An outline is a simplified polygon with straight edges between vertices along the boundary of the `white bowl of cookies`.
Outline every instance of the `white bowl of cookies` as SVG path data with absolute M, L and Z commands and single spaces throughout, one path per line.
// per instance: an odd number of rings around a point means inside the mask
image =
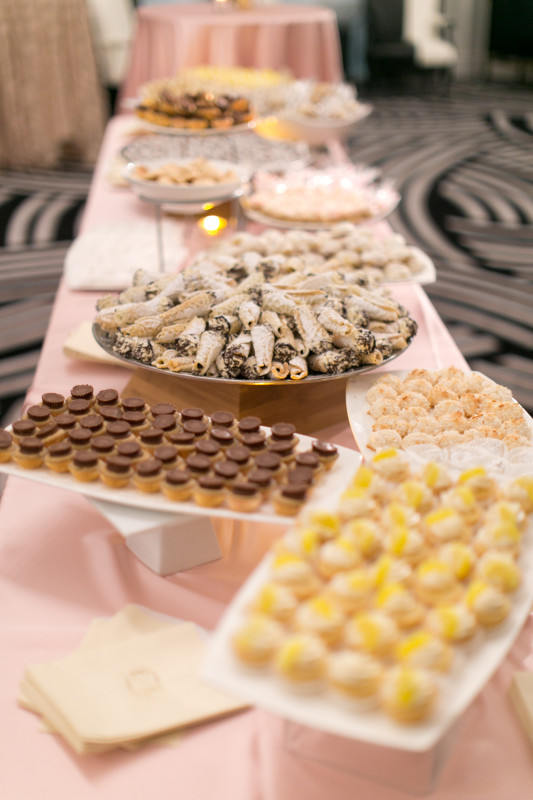
M 143 199 L 165 203 L 196 203 L 227 199 L 237 193 L 248 181 L 250 177 L 249 168 L 233 162 L 205 158 L 163 159 L 159 158 L 127 163 L 124 169 L 124 176 L 135 193 Z

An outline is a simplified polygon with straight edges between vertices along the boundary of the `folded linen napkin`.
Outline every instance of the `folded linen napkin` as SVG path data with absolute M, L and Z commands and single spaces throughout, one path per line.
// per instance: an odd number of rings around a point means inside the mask
M 26 670 L 20 688 L 19 704 L 42 715 L 44 730 L 59 733 L 78 754 L 96 753 L 120 747 L 134 749 L 148 742 L 173 743 L 176 739 L 167 735 L 184 728 L 244 709 L 245 705 L 201 682 L 197 674 L 204 655 L 205 640 L 199 629 L 192 623 L 174 624 L 152 616 L 135 606 L 128 606 L 110 620 L 97 620 L 93 622 L 80 646 L 66 658 L 48 663 L 29 666 Z

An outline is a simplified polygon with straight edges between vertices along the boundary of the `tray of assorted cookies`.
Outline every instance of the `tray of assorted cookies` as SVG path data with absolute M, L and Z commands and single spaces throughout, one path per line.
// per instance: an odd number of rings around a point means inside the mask
M 529 614 L 533 597 L 533 586 L 525 578 L 533 568 L 533 477 L 522 476 L 498 483 L 482 466 L 454 477 L 444 465 L 431 462 L 415 470 L 401 451 L 390 449 L 377 452 L 369 463 L 358 468 L 338 502 L 301 512 L 294 525 L 276 544 L 233 600 L 212 639 L 203 671 L 204 679 L 256 705 L 313 728 L 365 742 L 412 751 L 424 751 L 433 747 L 476 696 L 502 661 Z
M 141 397 L 121 397 L 113 387 L 95 392 L 91 385 L 73 386 L 68 397 L 49 391 L 7 430 L 0 430 L 0 471 L 83 494 L 94 499 L 156 511 L 226 517 L 287 524 L 305 503 L 319 503 L 338 496 L 346 479 L 360 459 L 358 452 L 298 434 L 293 424 L 280 421 L 266 428 L 258 417 L 248 416 L 238 419 L 228 411 L 220 410 L 208 415 L 200 408 L 176 408 L 168 403 L 146 404 Z

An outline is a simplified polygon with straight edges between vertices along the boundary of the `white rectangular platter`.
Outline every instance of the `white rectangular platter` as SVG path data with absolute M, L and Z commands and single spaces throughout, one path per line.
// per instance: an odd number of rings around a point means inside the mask
M 98 481 L 87 483 L 78 481 L 68 473 L 58 474 L 43 468 L 33 470 L 20 468 L 13 461 L 0 464 L 0 472 L 35 481 L 48 486 L 72 491 L 94 499 L 152 511 L 226 518 L 269 523 L 279 525 L 289 525 L 293 518 L 276 514 L 271 502 L 265 502 L 258 511 L 252 513 L 238 512 L 225 507 L 204 508 L 191 501 L 183 502 L 174 502 L 168 499 L 161 493 L 150 494 L 131 488 L 113 489 Z M 339 456 L 332 467 L 318 480 L 308 503 L 310 506 L 336 503 L 347 484 L 361 462 L 361 456 L 357 451 L 338 446 Z M 297 451 L 308 450 L 314 438 L 298 434 L 299 441 Z M 269 428 L 263 428 L 268 434 Z
M 386 374 L 395 375 L 402 379 L 406 377 L 410 370 L 389 370 L 385 372 L 371 372 L 348 380 L 346 386 L 346 404 L 348 420 L 356 443 L 364 458 L 370 459 L 376 452 L 368 447 L 368 442 L 374 420 L 369 414 L 370 406 L 366 398 L 366 394 L 379 378 Z M 503 458 L 496 458 L 499 448 L 505 457 L 505 449 L 502 445 L 493 447 L 486 445 L 486 452 L 481 451 L 473 444 L 471 450 L 473 460 L 483 455 L 483 462 L 489 470 L 491 466 L 503 473 L 512 468 L 512 451 L 506 451 L 511 460 L 507 466 Z M 452 467 L 456 463 L 451 452 L 452 448 L 439 448 L 435 444 L 428 453 L 440 450 L 440 454 L 435 455 L 435 460 L 443 462 Z M 533 439 L 533 420 L 526 411 L 522 409 L 524 418 L 530 428 Z M 467 444 L 458 445 L 464 452 L 465 461 L 464 468 L 472 466 L 468 459 Z M 531 444 L 531 470 L 533 473 L 533 440 Z M 418 453 L 418 448 L 413 448 L 413 454 Z M 478 443 L 490 440 L 476 440 Z M 521 453 L 526 459 L 528 453 Z M 494 444 L 500 440 L 491 440 Z M 517 473 L 524 471 L 519 469 Z M 513 474 L 512 470 L 509 475 Z
M 211 640 L 202 672 L 203 678 L 216 686 L 255 705 L 298 723 L 326 732 L 371 744 L 417 752 L 427 751 L 435 745 L 474 699 L 504 659 L 529 615 L 533 598 L 533 583 L 526 578 L 533 573 L 533 522 L 523 539 L 524 548 L 519 562 L 524 576 L 523 584 L 512 597 L 512 611 L 500 630 L 484 637 L 479 644 L 457 658 L 450 674 L 443 678 L 436 712 L 428 721 L 409 726 L 395 723 L 378 710 L 368 711 L 354 711 L 334 703 L 326 693 L 314 695 L 298 695 L 287 690 L 268 673 L 248 670 L 240 666 L 233 655 L 230 642 L 232 634 L 240 625 L 251 602 L 268 579 L 271 557 L 267 556 L 251 575 L 228 608 Z

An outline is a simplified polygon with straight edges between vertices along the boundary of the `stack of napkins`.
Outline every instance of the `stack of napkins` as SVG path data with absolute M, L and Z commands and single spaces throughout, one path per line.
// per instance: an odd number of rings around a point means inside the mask
M 204 655 L 205 641 L 199 629 L 192 623 L 169 623 L 130 604 L 110 620 L 97 620 L 93 622 L 80 646 L 64 659 L 27 667 L 21 683 L 19 704 L 41 715 L 45 730 L 58 733 L 80 754 L 101 752 L 119 747 L 131 749 L 169 733 L 245 709 L 243 703 L 201 682 L 198 675 Z

